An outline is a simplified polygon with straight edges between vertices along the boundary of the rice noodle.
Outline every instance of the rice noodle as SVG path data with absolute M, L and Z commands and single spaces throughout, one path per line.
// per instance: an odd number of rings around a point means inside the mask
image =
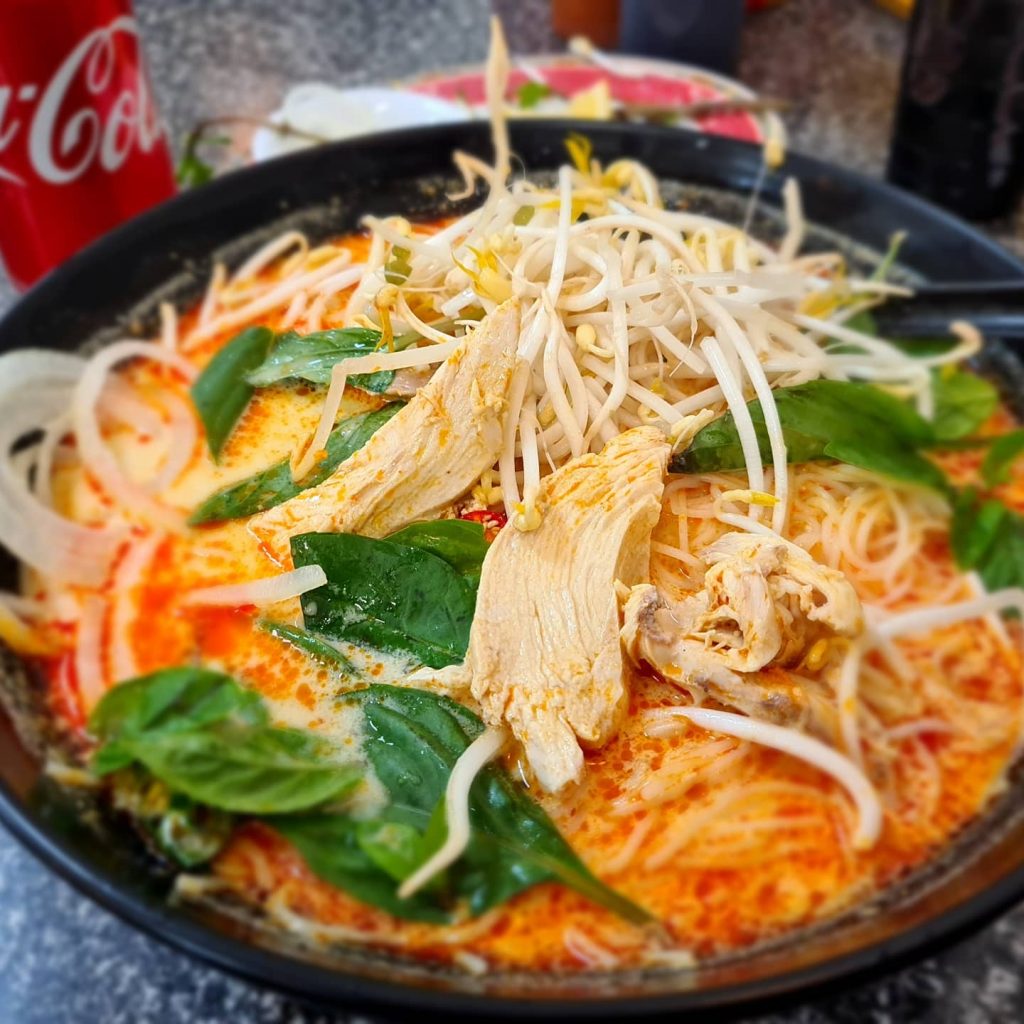
M 570 926 L 563 931 L 563 940 L 566 949 L 576 960 L 588 968 L 610 970 L 619 965 L 619 958 L 611 951 L 602 946 L 578 928 Z
M 821 793 L 808 787 L 785 781 L 764 781 L 730 786 L 715 794 L 707 805 L 671 824 L 662 842 L 644 862 L 643 867 L 648 870 L 654 870 L 677 858 L 679 852 L 697 837 L 701 835 L 715 822 L 720 820 L 728 813 L 734 815 L 740 806 L 763 796 L 801 797 L 820 803 L 824 798 Z
M 858 811 L 858 826 L 853 841 L 856 848 L 863 849 L 873 846 L 880 833 L 883 819 L 881 805 L 874 788 L 860 769 L 851 761 L 820 741 L 797 731 L 729 712 L 701 708 L 681 707 L 672 710 L 677 714 L 710 731 L 717 731 L 786 752 L 810 764 L 836 779 L 847 791 L 853 799 Z

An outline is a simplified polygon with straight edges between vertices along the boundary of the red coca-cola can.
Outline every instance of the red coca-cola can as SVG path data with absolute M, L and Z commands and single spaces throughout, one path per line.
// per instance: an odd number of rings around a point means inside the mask
M 173 164 L 162 125 L 154 106 L 130 0 L 0 0 L 0 255 L 15 286 L 25 288 L 98 235 L 131 216 L 175 194 Z

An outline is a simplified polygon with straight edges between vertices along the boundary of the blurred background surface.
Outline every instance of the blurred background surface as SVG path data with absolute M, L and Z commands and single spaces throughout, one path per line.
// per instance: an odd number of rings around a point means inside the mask
M 156 98 L 178 160 L 189 133 L 203 120 L 225 116 L 263 119 L 279 106 L 290 85 L 317 80 L 345 87 L 407 79 L 426 72 L 481 62 L 486 54 L 488 20 L 492 10 L 500 14 L 514 55 L 560 52 L 566 45 L 553 30 L 550 0 L 291 0 L 134 0 Z M 309 1009 L 199 966 L 140 935 L 72 892 L 0 831 L 0 1023 L 5 1024 L 280 1024 L 331 1024 L 356 1018 Z M 907 8 L 900 0 L 881 5 L 864 0 L 786 0 L 746 14 L 736 53 L 724 48 L 733 75 L 760 95 L 781 102 L 790 147 L 878 177 L 886 171 L 907 24 L 884 7 Z M 961 947 L 874 985 L 831 997 L 760 1023 L 902 1022 L 980 1024 L 1024 1019 L 1024 909 L 1019 909 Z M 1024 254 L 1020 212 L 989 222 L 985 228 L 1006 246 Z M 0 275 L 0 314 L 14 300 L 12 286 Z M 214 161 L 240 159 L 239 153 L 219 153 Z M 596 13 L 602 2 L 582 5 Z

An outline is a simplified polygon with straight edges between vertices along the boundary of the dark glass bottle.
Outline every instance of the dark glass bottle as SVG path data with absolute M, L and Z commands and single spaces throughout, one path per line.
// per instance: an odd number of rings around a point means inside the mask
M 734 71 L 738 58 L 744 6 L 743 0 L 622 0 L 620 19 L 620 51 L 631 54 L 639 54 L 687 62 L 728 74 Z
M 969 218 L 986 219 L 1008 212 L 1019 198 L 1024 180 L 1024 0 L 917 0 L 909 31 L 888 170 L 890 180 Z

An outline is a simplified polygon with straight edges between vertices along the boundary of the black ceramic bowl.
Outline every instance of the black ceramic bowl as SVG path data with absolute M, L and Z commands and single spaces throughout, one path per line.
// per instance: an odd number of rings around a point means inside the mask
M 49 866 L 92 898 L 155 937 L 248 979 L 335 1006 L 371 1008 L 405 1016 L 539 1018 L 672 1016 L 703 1020 L 797 998 L 895 968 L 973 931 L 1024 896 L 1024 783 L 1018 775 L 993 807 L 938 860 L 854 914 L 751 953 L 702 965 L 699 970 L 560 977 L 496 974 L 481 978 L 441 971 L 368 950 L 312 950 L 213 912 L 167 904 L 170 878 L 142 859 L 129 829 L 111 820 L 94 828 L 41 781 L 36 735 L 46 722 L 32 707 L 32 690 L 12 660 L 0 683 L 19 707 L 20 736 L 9 717 L 0 712 L 0 820 Z M 240 172 L 176 199 L 125 225 L 61 267 L 21 301 L 0 324 L 0 351 L 24 345 L 71 349 L 106 336 L 150 330 L 156 300 L 167 297 L 185 301 L 202 293 L 214 253 L 230 258 L 287 222 L 322 236 L 353 228 L 364 212 L 432 215 L 445 208 L 443 185 L 455 147 L 488 156 L 488 128 L 478 123 L 405 132 L 317 148 Z M 1024 278 L 1024 266 L 970 227 L 898 190 L 808 158 L 792 156 L 783 170 L 801 180 L 807 218 L 823 228 L 811 241 L 879 251 L 896 229 L 909 232 L 901 257 L 907 268 L 931 280 Z M 564 159 L 563 140 L 571 127 L 588 133 L 601 160 L 627 156 L 643 160 L 662 180 L 686 183 L 676 198 L 740 221 L 761 161 L 759 148 L 672 129 L 530 121 L 513 127 L 513 147 L 529 171 L 551 170 Z M 771 174 L 755 228 L 771 234 L 776 228 L 781 175 Z M 5 555 L 0 565 L 0 587 L 13 586 L 16 566 Z M 1013 359 L 999 362 L 1004 379 L 1019 379 Z

